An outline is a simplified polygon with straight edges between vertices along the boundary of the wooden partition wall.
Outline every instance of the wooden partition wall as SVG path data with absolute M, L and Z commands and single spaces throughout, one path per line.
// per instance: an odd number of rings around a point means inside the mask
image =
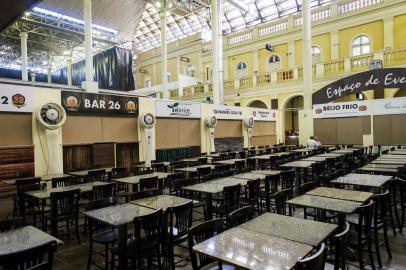
M 332 118 L 318 119 L 314 119 L 314 135 L 318 137 L 323 144 L 363 144 L 363 135 L 371 134 L 371 121 L 370 116 L 364 116 L 360 117 Z
M 244 140 L 242 132 L 242 120 L 218 120 L 217 126 L 215 128 L 215 136 L 214 134 L 216 151 L 241 151 L 244 147 Z
M 200 146 L 201 142 L 200 125 L 200 119 L 191 119 L 169 118 L 157 118 L 156 122 L 155 131 L 155 135 L 156 149 L 171 149 L 195 146 Z
M 396 114 L 392 115 L 378 115 L 374 116 L 373 120 L 374 126 L 374 144 L 381 145 L 387 145 L 406 144 L 406 114 Z
M 251 140 L 252 145 L 255 146 L 268 145 L 272 145 L 276 144 L 276 122 L 272 121 L 256 121 L 253 128 L 253 134 Z

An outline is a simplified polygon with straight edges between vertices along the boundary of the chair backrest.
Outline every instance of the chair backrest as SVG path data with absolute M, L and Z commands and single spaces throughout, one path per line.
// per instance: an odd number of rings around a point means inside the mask
M 222 219 L 215 219 L 213 220 L 207 221 L 200 224 L 196 225 L 189 229 L 188 236 L 188 247 L 192 266 L 193 270 L 197 270 L 213 262 L 214 260 L 207 256 L 200 254 L 195 253 L 193 250 L 193 246 L 202 242 L 222 232 L 224 224 Z
M 208 158 L 206 157 L 199 157 L 198 160 L 199 161 L 200 165 L 204 165 L 208 164 Z
M 376 229 L 383 224 L 386 220 L 387 215 L 388 211 L 388 207 L 390 207 L 391 198 L 391 194 L 388 190 L 383 193 L 379 194 L 375 194 L 373 197 L 374 203 L 375 201 L 374 221 L 374 225 L 375 229 Z
M 246 165 L 246 164 L 245 160 L 239 160 L 235 162 L 235 167 L 237 171 L 238 172 L 239 172 L 243 171 Z
M 89 170 L 88 173 L 89 176 L 93 177 L 93 180 L 96 181 L 105 181 L 106 179 L 106 170 L 104 169 L 97 169 L 95 170 Z
M 78 205 L 80 194 L 80 189 L 75 189 L 71 190 L 55 192 L 51 192 L 50 196 L 51 206 L 51 217 L 52 219 L 56 218 L 60 216 L 73 216 L 79 213 L 79 205 Z
M 143 175 L 155 173 L 154 172 L 152 169 L 153 168 L 149 168 L 147 169 L 139 170 L 135 172 L 135 175 Z
M 310 191 L 314 189 L 318 186 L 316 182 L 306 182 L 308 183 L 304 183 L 299 186 L 299 194 L 302 195 L 303 195 Z
M 250 169 L 254 170 L 256 166 L 256 160 L 254 159 L 246 159 L 246 167 Z
M 227 226 L 228 228 L 232 228 L 240 225 L 252 219 L 255 213 L 254 210 L 253 206 L 247 206 L 240 208 L 230 213 L 227 217 Z
M 69 186 L 76 183 L 74 183 L 74 178 L 71 176 L 65 176 L 67 177 L 63 177 L 53 178 L 51 180 L 51 184 L 52 188 L 61 187 Z
M 116 205 L 117 203 L 117 198 L 115 197 L 106 197 L 108 198 L 104 198 L 91 201 L 87 203 L 83 206 L 86 211 L 88 211 L 103 208 Z
M 145 190 L 137 192 L 134 193 L 130 195 L 129 199 L 130 201 L 135 200 L 142 199 L 150 197 L 159 195 L 159 191 L 155 189 L 150 189 L 152 190 Z
M 152 169 L 157 172 L 164 172 L 165 170 L 165 168 L 164 163 L 155 163 L 151 164 Z
M 131 246 L 135 247 L 135 252 L 140 255 L 144 254 L 148 254 L 152 252 L 157 251 L 159 248 L 161 236 L 163 213 L 162 209 L 159 209 L 154 212 L 143 216 L 138 216 L 133 219 L 134 231 L 134 239 L 130 241 Z
M 227 216 L 230 212 L 231 212 L 239 208 L 240 202 L 240 200 L 241 184 L 231 186 L 227 186 L 223 188 L 224 200 L 225 212 Z
M 41 178 L 37 177 L 31 177 L 33 178 L 16 179 L 15 183 L 17 190 L 18 191 L 20 187 L 28 185 L 36 184 L 40 184 L 41 180 Z
M 201 176 L 206 176 L 211 174 L 211 167 L 200 167 L 202 168 L 197 168 L 197 170 L 198 176 L 203 177 Z
M 44 188 L 43 184 L 37 183 L 36 184 L 32 184 L 20 186 L 17 191 L 17 195 L 19 199 L 18 201 L 19 205 L 19 210 L 20 214 L 23 218 L 23 224 L 25 224 L 25 214 L 26 208 L 31 209 L 35 209 L 33 208 L 39 207 L 40 201 L 37 199 L 33 197 L 26 194 L 26 192 L 40 190 Z
M 278 192 L 277 192 L 273 195 L 275 199 L 276 210 L 277 214 L 285 215 L 287 214 L 286 209 L 287 207 L 287 203 L 286 203 L 289 199 L 293 197 L 293 192 L 292 188 L 287 188 L 289 189 L 284 189 Z M 291 215 L 291 211 L 289 206 L 289 212 L 288 214 Z
M 341 232 L 333 236 L 334 250 L 334 263 L 335 269 L 340 269 L 345 270 L 346 268 L 346 252 L 347 250 L 350 233 L 350 225 L 347 221 L 345 224 L 345 229 Z
M 22 222 L 21 218 L 12 218 L 8 219 L 0 220 L 0 232 L 4 232 L 21 227 L 22 223 Z
M 279 182 L 280 178 L 280 175 L 268 175 L 265 179 L 265 190 L 267 194 L 272 194 L 277 192 Z
M 169 236 L 170 242 L 177 238 L 180 238 L 186 235 L 188 231 L 192 225 L 192 218 L 193 202 L 191 201 L 184 204 L 179 205 L 170 207 L 167 208 L 166 212 L 168 213 L 169 221 Z M 176 235 L 175 233 L 176 230 Z
M 127 177 L 129 174 L 127 167 L 114 167 L 116 168 L 112 168 L 112 178 L 114 179 L 123 177 Z
M 140 179 L 139 187 L 140 185 L 140 191 L 147 190 L 158 189 L 158 177 L 156 176 L 153 177 L 143 178 Z
M 360 206 L 357 208 L 356 212 L 358 215 L 357 231 L 358 237 L 358 242 L 360 243 L 371 236 L 371 231 L 373 216 L 374 206 L 374 202 L 371 200 L 368 204 Z
M 57 245 L 57 241 L 52 241 L 32 248 L 30 248 L 22 251 L 4 255 L 0 257 L 0 266 L 4 266 L 4 270 L 29 270 L 33 269 L 38 270 L 52 270 L 54 252 L 56 251 Z
M 254 180 L 248 181 L 247 186 L 248 195 L 248 199 L 250 202 L 252 204 L 257 202 L 260 196 L 260 179 L 258 179 Z
M 93 197 L 95 200 L 109 197 L 116 196 L 116 191 L 117 187 L 116 183 L 106 183 L 108 184 L 93 186 L 93 188 L 92 188 L 94 197 Z
M 282 171 L 280 177 L 281 175 L 281 181 L 282 189 L 290 188 L 294 188 L 293 187 L 295 176 L 295 170 L 284 170 L 286 171 Z
M 298 262 L 295 268 L 297 270 L 324 270 L 326 258 L 326 248 L 324 243 L 322 243 L 317 253 L 309 257 L 303 259 Z

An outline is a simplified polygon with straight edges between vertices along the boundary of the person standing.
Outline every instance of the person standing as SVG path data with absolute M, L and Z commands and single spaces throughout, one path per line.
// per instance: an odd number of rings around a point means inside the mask
M 309 140 L 307 142 L 307 148 L 312 149 L 316 149 L 318 145 L 317 141 L 315 140 L 313 136 L 310 136 Z

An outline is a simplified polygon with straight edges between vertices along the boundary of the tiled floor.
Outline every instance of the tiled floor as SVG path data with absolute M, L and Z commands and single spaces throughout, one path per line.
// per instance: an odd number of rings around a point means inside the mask
M 54 267 L 55 270 L 85 270 L 87 265 L 87 260 L 88 248 L 86 236 L 82 235 L 82 244 L 78 246 L 76 240 L 68 240 L 65 238 L 61 239 L 66 243 L 59 248 L 55 256 Z M 388 270 L 406 270 L 406 231 L 404 230 L 403 235 L 398 234 L 395 238 L 392 233 L 389 234 L 391 247 L 394 259 L 390 260 L 387 259 L 386 252 L 383 247 L 381 253 L 383 256 L 384 267 L 381 269 Z M 11 209 L 11 201 L 0 201 L 1 206 L 0 209 L 0 219 L 9 214 L 7 209 Z M 176 269 L 184 270 L 188 270 L 192 269 L 190 264 L 186 262 L 182 265 L 178 265 Z M 351 270 L 359 269 L 355 263 L 348 268 Z M 183 253 L 187 254 L 187 250 L 179 250 L 178 253 Z M 296 210 L 296 215 L 300 216 L 300 211 Z M 97 269 L 99 268 L 93 267 L 91 269 Z M 370 270 L 370 267 L 366 268 Z

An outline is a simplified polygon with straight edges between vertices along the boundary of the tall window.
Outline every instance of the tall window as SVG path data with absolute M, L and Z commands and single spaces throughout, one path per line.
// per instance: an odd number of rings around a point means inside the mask
M 195 70 L 193 65 L 188 65 L 186 68 L 186 74 L 187 76 L 194 77 L 194 74 Z
M 355 38 L 352 43 L 352 55 L 355 56 L 361 55 L 363 54 L 367 54 L 371 52 L 371 44 L 370 39 L 368 36 L 364 35 L 360 35 Z
M 248 75 L 248 71 L 247 64 L 245 62 L 241 62 L 237 64 L 237 76 L 238 78 L 243 77 L 249 76 Z
M 315 64 L 320 63 L 321 61 L 321 51 L 319 47 L 317 46 L 313 46 L 311 47 L 312 59 L 312 63 Z
M 268 62 L 268 71 L 270 72 L 278 70 L 280 67 L 280 60 L 279 56 L 275 55 L 273 55 L 269 57 Z

